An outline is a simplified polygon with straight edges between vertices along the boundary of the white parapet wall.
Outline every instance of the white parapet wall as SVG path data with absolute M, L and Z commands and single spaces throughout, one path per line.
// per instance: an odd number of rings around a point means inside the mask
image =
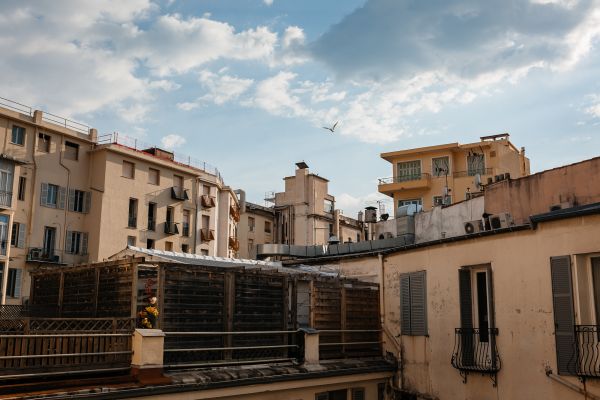
M 484 197 L 482 196 L 473 199 L 454 204 L 447 207 L 436 206 L 429 211 L 415 214 L 415 239 L 416 243 L 421 243 L 446 238 L 465 235 L 464 223 L 482 219 L 484 211 Z

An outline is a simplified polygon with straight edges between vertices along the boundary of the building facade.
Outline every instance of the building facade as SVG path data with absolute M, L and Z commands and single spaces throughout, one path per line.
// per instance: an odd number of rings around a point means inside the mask
M 239 204 L 231 188 L 227 187 L 216 169 L 188 159 L 178 160 L 173 153 L 153 147 L 142 147 L 136 141 L 113 134 L 99 137 L 95 129 L 5 100 L 0 110 L 0 139 L 2 143 L 0 162 L 0 248 L 2 304 L 21 304 L 29 291 L 28 271 L 42 264 L 76 264 L 103 260 L 129 245 L 223 257 L 234 257 L 239 247 L 237 236 L 237 222 L 239 218 Z
M 529 160 L 525 156 L 525 149 L 518 150 L 509 140 L 508 134 L 482 137 L 480 142 L 466 144 L 453 143 L 384 153 L 380 157 L 392 164 L 393 177 L 379 179 L 378 191 L 393 198 L 395 208 L 408 204 L 418 204 L 429 210 L 433 206 L 450 204 L 482 194 L 482 185 L 507 177 L 518 178 L 529 174 Z
M 269 244 L 273 243 L 273 229 L 275 210 L 271 207 L 266 207 L 246 201 L 244 191 L 240 190 L 236 190 L 240 204 L 241 218 L 238 227 L 238 235 L 240 244 L 239 255 L 241 259 L 255 259 L 257 254 L 256 251 L 256 245 L 261 244 Z

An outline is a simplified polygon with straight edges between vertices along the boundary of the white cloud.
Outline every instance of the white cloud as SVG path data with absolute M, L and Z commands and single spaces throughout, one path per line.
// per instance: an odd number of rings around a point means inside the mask
M 344 215 L 354 218 L 356 218 L 359 211 L 364 211 L 364 208 L 368 206 L 375 206 L 379 208 L 379 203 L 383 204 L 383 208 L 388 214 L 393 214 L 393 199 L 378 192 L 373 192 L 360 196 L 354 196 L 348 193 L 343 193 L 339 195 L 335 196 L 335 208 L 343 210 Z
M 182 102 L 176 104 L 177 108 L 178 108 L 184 111 L 189 111 L 193 109 L 197 108 L 201 105 L 199 103 L 195 102 Z
M 183 137 L 179 135 L 175 134 L 169 134 L 161 139 L 162 146 L 166 149 L 175 149 L 173 148 L 179 147 L 185 144 L 187 140 Z
M 273 4 L 274 0 L 263 0 L 264 4 L 268 5 L 266 6 L 271 6 Z
M 161 89 L 167 92 L 173 91 L 178 89 L 182 86 L 170 80 L 156 80 L 154 81 L 149 82 L 149 86 L 150 88 L 154 88 Z
M 238 78 L 238 77 L 222 74 L 216 74 L 206 70 L 200 72 L 200 81 L 208 93 L 200 99 L 213 102 L 216 104 L 220 105 L 232 100 L 236 99 L 250 88 L 254 81 L 251 79 Z
M 294 95 L 290 90 L 290 84 L 292 80 L 296 78 L 296 74 L 291 72 L 283 71 L 258 83 L 255 91 L 254 98 L 249 102 L 245 103 L 249 105 L 254 105 L 265 110 L 271 114 L 285 116 L 305 116 L 310 112 L 302 103 L 300 97 Z

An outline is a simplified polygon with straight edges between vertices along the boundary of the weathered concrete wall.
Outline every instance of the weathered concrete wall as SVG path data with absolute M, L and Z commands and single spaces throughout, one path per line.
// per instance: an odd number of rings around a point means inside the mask
M 569 202 L 573 205 L 580 205 L 600 202 L 600 157 L 542 172 L 522 178 L 508 181 L 502 181 L 486 187 L 485 194 L 485 209 L 487 213 L 494 214 L 505 212 L 510 212 L 516 223 L 527 222 L 529 216 L 550 211 L 551 206 L 565 202 Z
M 420 243 L 444 238 L 460 236 L 465 234 L 464 225 L 465 222 L 477 220 L 481 219 L 484 212 L 484 197 L 478 197 L 473 199 L 456 204 L 449 207 L 435 207 L 430 211 L 415 214 L 415 233 L 416 243 Z
M 487 399 L 523 400 L 536 399 L 561 400 L 582 399 L 582 395 L 548 378 L 545 373 L 546 366 L 557 372 L 550 265 L 550 256 L 572 255 L 573 264 L 576 324 L 590 323 L 592 305 L 588 291 L 579 288 L 582 282 L 589 284 L 590 256 L 600 254 L 600 216 L 595 215 L 539 224 L 537 230 L 525 230 L 434 245 L 387 255 L 384 259 L 382 292 L 385 328 L 391 332 L 390 336 L 384 336 L 384 341 L 391 342 L 390 337 L 400 335 L 400 275 L 407 272 L 426 271 L 426 289 L 428 336 L 398 336 L 402 350 L 403 380 L 405 389 L 425 394 L 433 398 L 470 400 Z M 497 376 L 498 386 L 494 387 L 489 377 L 471 372 L 466 383 L 450 363 L 455 341 L 455 328 L 460 327 L 458 270 L 463 266 L 491 265 L 495 325 L 499 330 L 497 345 L 502 366 Z M 373 273 L 377 259 L 371 257 L 340 262 L 341 271 L 356 276 Z M 600 382 L 589 379 L 586 384 L 590 393 L 600 397 Z M 572 384 L 583 387 L 578 378 L 562 376 Z

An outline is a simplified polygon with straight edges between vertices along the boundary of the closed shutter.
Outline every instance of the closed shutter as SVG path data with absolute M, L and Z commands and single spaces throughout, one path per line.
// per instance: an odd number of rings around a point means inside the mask
M 353 388 L 351 391 L 351 400 L 365 400 L 365 389 L 363 388 Z
M 66 208 L 65 207 L 65 204 L 66 190 L 64 187 L 58 187 L 57 204 L 57 208 L 62 209 Z
M 19 222 L 18 226 L 19 226 L 18 230 L 17 247 L 20 248 L 24 248 L 25 246 L 25 241 L 26 231 L 25 224 Z
M 73 232 L 71 231 L 67 231 L 67 233 L 65 241 L 65 252 L 68 253 L 72 253 L 71 246 L 72 248 L 72 240 Z
M 75 211 L 75 189 L 68 189 L 68 210 L 71 211 Z
M 573 299 L 570 256 L 561 256 L 550 258 L 555 328 L 555 335 L 557 359 L 557 366 L 558 374 L 565 375 L 575 375 L 575 344 L 574 321 Z
M 43 206 L 47 206 L 48 188 L 48 184 L 46 183 L 42 183 L 41 185 L 41 189 L 40 204 Z
M 326 393 L 321 393 L 315 394 L 315 400 L 329 400 L 329 396 L 328 392 L 324 392 Z
M 90 212 L 91 204 L 91 192 L 85 192 L 84 195 L 84 207 L 83 211 L 84 213 L 88 213 Z
M 88 233 L 82 233 L 81 236 L 81 249 L 80 253 L 81 255 L 85 255 L 88 254 Z
M 411 335 L 411 328 L 410 323 L 411 317 L 410 313 L 411 309 L 410 304 L 410 274 L 402 274 L 400 278 L 400 290 L 401 312 L 401 334 L 406 335 Z
M 21 294 L 21 284 L 22 270 L 20 269 L 15 269 L 15 274 L 14 293 L 14 297 L 16 298 L 20 298 Z
M 411 319 L 411 335 L 421 335 L 419 336 L 427 335 L 426 295 L 426 275 L 424 270 L 410 275 L 410 289 Z
M 473 365 L 474 363 L 474 342 L 473 319 L 472 299 L 471 278 L 471 270 L 467 269 L 459 269 L 459 297 L 460 311 L 461 333 L 461 352 L 462 364 L 466 366 Z

